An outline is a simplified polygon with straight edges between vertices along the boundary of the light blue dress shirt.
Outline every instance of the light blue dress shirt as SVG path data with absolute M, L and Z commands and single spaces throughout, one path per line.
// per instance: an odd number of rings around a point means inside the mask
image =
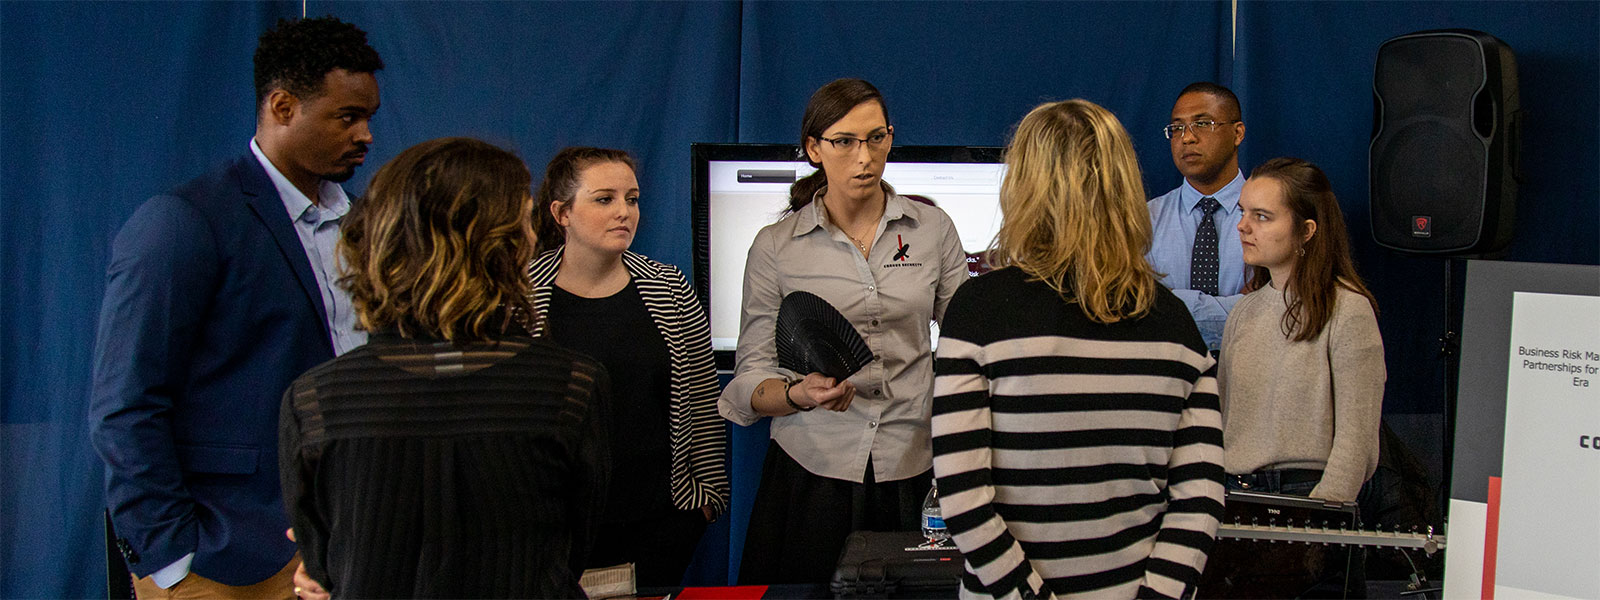
M 1219 267 L 1218 280 L 1219 297 L 1190 289 L 1190 269 L 1195 233 L 1203 217 L 1198 205 L 1204 196 L 1186 180 L 1182 185 L 1162 196 L 1150 200 L 1148 205 L 1153 227 L 1153 245 L 1146 257 L 1157 271 L 1165 274 L 1162 280 L 1187 306 L 1209 349 L 1218 351 L 1228 313 L 1243 296 L 1240 291 L 1249 278 L 1247 267 L 1244 263 L 1237 226 L 1243 215 L 1237 203 L 1246 178 L 1239 173 L 1217 193 L 1211 195 L 1222 207 L 1212 216 L 1217 229 Z
M 366 343 L 367 332 L 355 330 L 356 321 L 350 296 L 344 288 L 338 286 L 340 259 L 336 250 L 342 217 L 351 209 L 350 200 L 342 188 L 334 182 L 322 180 L 319 195 L 320 204 L 313 204 L 308 197 L 296 188 L 263 154 L 253 138 L 250 149 L 262 165 L 277 190 L 305 250 L 317 282 L 326 312 L 335 355 L 341 355 Z

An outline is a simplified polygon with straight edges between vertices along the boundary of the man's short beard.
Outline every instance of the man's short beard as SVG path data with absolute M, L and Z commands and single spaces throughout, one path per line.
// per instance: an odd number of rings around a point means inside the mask
M 336 172 L 322 174 L 321 177 L 326 180 L 336 183 L 342 183 L 352 178 L 356 169 L 352 166 Z

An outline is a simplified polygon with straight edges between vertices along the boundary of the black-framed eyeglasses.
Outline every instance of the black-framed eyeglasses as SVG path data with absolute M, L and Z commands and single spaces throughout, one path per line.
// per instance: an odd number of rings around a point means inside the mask
M 1243 122 L 1239 120 L 1223 121 L 1216 121 L 1201 119 L 1188 124 L 1178 123 L 1174 123 L 1164 127 L 1163 132 L 1167 139 L 1171 139 L 1175 137 L 1181 137 L 1186 130 L 1190 130 L 1198 136 L 1204 133 L 1214 132 L 1217 128 L 1223 125 Z
M 830 143 L 835 149 L 848 152 L 856 150 L 862 143 L 874 148 L 881 148 L 893 134 L 893 127 L 882 129 L 868 135 L 865 139 L 850 137 L 829 138 L 818 136 L 819 140 Z

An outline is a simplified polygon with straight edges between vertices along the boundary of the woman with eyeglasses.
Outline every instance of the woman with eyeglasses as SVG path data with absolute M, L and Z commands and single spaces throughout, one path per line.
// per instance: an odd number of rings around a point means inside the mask
M 961 598 L 1122 598 L 1181 597 L 1202 572 L 1223 511 L 1221 431 L 1213 360 L 1183 301 L 1162 285 L 1145 257 L 1152 235 L 1140 171 L 1127 132 L 1111 112 L 1084 99 L 1041 104 L 1021 120 L 1006 153 L 1007 170 L 1001 190 L 1002 223 L 989 257 L 996 269 L 969 282 L 952 298 L 940 336 L 933 408 L 933 446 L 944 520 L 966 563 Z
M 746 263 L 735 376 L 718 400 L 722 415 L 740 426 L 771 418 L 771 439 L 745 542 L 740 579 L 742 583 L 828 582 L 846 537 L 853 530 L 916 530 L 930 482 L 929 409 L 932 387 L 930 323 L 941 319 L 949 298 L 967 277 L 965 257 L 952 221 L 941 209 L 902 198 L 882 178 L 894 132 L 882 94 L 861 79 L 840 79 L 823 86 L 810 99 L 802 118 L 800 145 L 816 172 L 792 184 L 787 215 L 757 233 Z M 851 322 L 876 357 L 850 379 L 838 381 L 818 373 L 796 373 L 777 365 L 774 324 L 782 298 L 798 290 L 821 296 Z
M 1325 174 L 1312 163 L 1292 158 L 1276 158 L 1254 169 L 1239 199 L 1244 216 L 1238 226 L 1245 263 L 1254 266 L 1254 275 L 1228 320 L 1223 334 L 1219 383 L 1222 391 L 1228 487 L 1287 494 L 1353 502 L 1377 466 L 1382 398 L 1386 376 L 1382 341 L 1376 319 L 1376 303 L 1354 268 L 1341 210 Z
M 446 137 L 407 148 L 376 173 L 366 193 L 346 217 L 339 252 L 345 266 L 339 283 L 349 289 L 360 326 L 370 332 L 369 343 L 302 374 L 284 394 L 279 444 L 282 491 L 305 566 L 296 594 L 342 598 L 583 598 L 579 577 L 610 476 L 607 375 L 595 360 L 526 334 L 525 321 L 530 312 L 524 268 L 534 254 L 529 171 L 516 155 L 479 140 Z
M 535 326 L 557 343 L 599 360 L 611 376 L 614 402 L 611 493 L 604 503 L 595 544 L 586 562 L 589 569 L 634 563 L 637 584 L 642 587 L 678 586 L 708 523 L 726 509 L 729 492 L 726 470 L 725 429 L 715 407 L 718 390 L 708 322 L 702 306 L 680 270 L 629 250 L 640 226 L 640 190 L 634 158 L 622 150 L 572 146 L 559 151 L 548 163 L 533 213 L 540 240 L 540 253 L 530 266 L 531 304 L 540 318 Z

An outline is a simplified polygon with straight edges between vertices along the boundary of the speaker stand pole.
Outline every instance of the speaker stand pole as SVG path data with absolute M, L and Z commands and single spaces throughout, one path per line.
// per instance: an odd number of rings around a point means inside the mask
M 1458 398 L 1459 354 L 1460 341 L 1457 331 L 1455 292 L 1453 284 L 1456 262 L 1455 258 L 1445 258 L 1443 287 L 1444 295 L 1444 327 L 1440 342 L 1439 352 L 1444 361 L 1444 372 L 1445 427 L 1443 433 L 1444 448 L 1440 494 L 1436 501 L 1440 503 L 1441 514 L 1445 514 L 1444 502 L 1449 495 L 1453 462 L 1454 436 Z

